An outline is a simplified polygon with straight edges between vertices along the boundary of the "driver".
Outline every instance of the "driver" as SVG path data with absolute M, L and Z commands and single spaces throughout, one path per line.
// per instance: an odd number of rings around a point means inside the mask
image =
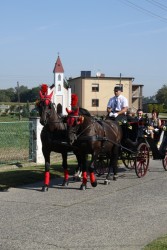
M 115 86 L 114 91 L 114 96 L 110 98 L 108 102 L 107 107 L 108 116 L 113 119 L 117 121 L 121 121 L 122 119 L 126 120 L 126 113 L 128 109 L 128 101 L 126 97 L 125 97 L 121 94 L 122 90 L 123 89 L 119 86 Z

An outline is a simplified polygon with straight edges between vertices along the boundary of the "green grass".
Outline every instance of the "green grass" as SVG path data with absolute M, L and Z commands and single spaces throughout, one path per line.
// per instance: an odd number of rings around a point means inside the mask
M 167 235 L 164 236 L 155 240 L 147 245 L 143 250 L 166 250 L 167 248 Z
M 4 169 L 6 170 L 0 169 L 0 191 L 5 191 L 11 187 L 15 187 L 19 186 L 33 183 L 44 180 L 44 174 L 45 168 L 44 170 L 44 165 L 40 166 L 36 166 L 20 167 L 13 169 Z M 55 177 L 59 178 L 63 176 L 63 169 L 60 162 L 56 166 L 51 165 L 50 170 L 51 178 L 55 178 Z M 70 160 L 68 170 L 69 168 L 69 174 L 71 175 L 74 173 L 76 165 L 76 163 L 75 161 L 71 161 Z

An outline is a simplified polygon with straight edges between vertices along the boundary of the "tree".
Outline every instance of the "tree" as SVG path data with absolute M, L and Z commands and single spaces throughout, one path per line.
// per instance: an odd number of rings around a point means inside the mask
M 10 102 L 10 97 L 6 95 L 6 94 L 5 90 L 1 90 L 0 93 L 0 102 Z
M 166 105 L 167 105 L 167 85 L 163 85 L 163 87 L 158 90 L 156 95 L 156 99 L 158 102 L 159 103 Z

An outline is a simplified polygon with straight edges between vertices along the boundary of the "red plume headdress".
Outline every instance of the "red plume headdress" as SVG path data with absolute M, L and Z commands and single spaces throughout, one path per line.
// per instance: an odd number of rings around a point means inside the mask
M 46 84 L 42 84 L 41 89 L 42 94 L 47 94 L 48 89 L 48 85 Z
M 78 102 L 78 96 L 76 94 L 72 94 L 71 99 L 71 105 L 72 107 L 77 106 Z
M 48 85 L 46 84 L 42 84 L 41 89 L 39 93 L 41 99 L 47 99 L 45 101 L 47 105 L 48 105 L 51 100 L 53 93 L 52 91 L 49 95 L 47 94 L 48 90 Z

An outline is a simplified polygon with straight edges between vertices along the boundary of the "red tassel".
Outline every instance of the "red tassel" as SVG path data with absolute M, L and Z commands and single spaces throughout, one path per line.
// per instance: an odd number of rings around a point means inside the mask
M 82 173 L 83 177 L 83 183 L 86 184 L 87 182 L 87 172 L 84 172 Z
M 49 172 L 45 172 L 44 180 L 44 184 L 47 185 L 49 185 L 50 179 L 50 173 Z
M 94 183 L 96 179 L 95 180 L 95 176 L 93 172 L 91 173 L 90 174 L 90 182 L 93 183 Z
M 64 170 L 64 179 L 66 180 L 70 179 L 69 178 L 68 170 Z

